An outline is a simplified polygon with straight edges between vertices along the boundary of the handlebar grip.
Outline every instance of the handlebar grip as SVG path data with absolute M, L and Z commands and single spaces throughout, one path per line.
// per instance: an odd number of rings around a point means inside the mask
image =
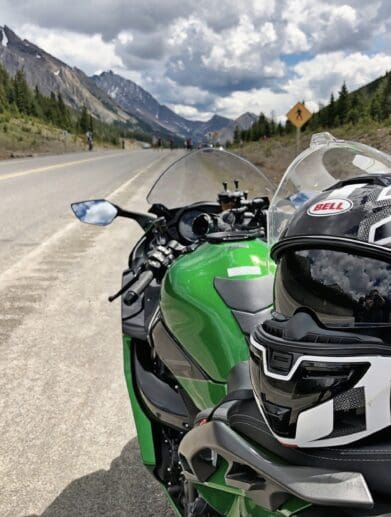
M 153 271 L 148 270 L 141 273 L 137 281 L 133 284 L 131 288 L 126 295 L 125 299 L 125 303 L 129 305 L 133 303 L 140 295 L 151 282 L 154 278 Z

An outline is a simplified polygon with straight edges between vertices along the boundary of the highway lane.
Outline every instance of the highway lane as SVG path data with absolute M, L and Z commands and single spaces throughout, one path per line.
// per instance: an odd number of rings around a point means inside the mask
M 69 207 L 71 202 L 96 197 L 103 197 L 113 191 L 140 170 L 159 158 L 159 153 L 151 150 L 130 151 L 111 151 L 87 153 L 78 153 L 56 156 L 0 162 L 0 273 L 14 264 L 16 260 L 38 246 L 72 217 Z
M 59 516 L 172 515 L 160 488 L 141 464 L 123 373 L 119 304 L 107 304 L 107 295 L 117 290 L 132 244 L 141 233 L 133 221 L 119 219 L 106 229 L 84 225 L 74 219 L 69 208 L 70 201 L 104 196 L 127 208 L 141 211 L 146 208 L 145 197 L 149 187 L 160 172 L 183 153 L 144 151 L 130 152 L 81 154 L 0 163 L 0 437 L 0 515 L 10 517 L 32 515 Z

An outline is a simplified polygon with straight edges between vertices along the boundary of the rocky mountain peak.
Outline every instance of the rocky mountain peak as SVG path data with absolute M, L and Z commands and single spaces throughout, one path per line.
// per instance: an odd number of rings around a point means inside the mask
M 210 138 L 213 133 L 219 132 L 222 143 L 231 138 L 236 124 L 246 130 L 257 117 L 249 113 L 244 114 L 235 121 L 216 114 L 206 122 L 185 119 L 166 106 L 161 104 L 148 92 L 134 82 L 117 74 L 110 69 L 90 78 L 82 71 L 63 62 L 27 40 L 23 40 L 7 26 L 0 26 L 0 62 L 12 76 L 19 69 L 23 68 L 28 82 L 33 89 L 36 85 L 44 95 L 60 92 L 66 103 L 78 110 L 85 105 L 90 113 L 107 122 L 118 120 L 165 137 L 192 138 L 199 142 L 206 138 Z

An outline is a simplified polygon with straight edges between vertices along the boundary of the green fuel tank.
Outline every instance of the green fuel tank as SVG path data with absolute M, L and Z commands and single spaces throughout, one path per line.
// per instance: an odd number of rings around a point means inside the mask
M 238 321 L 238 313 L 232 308 L 252 314 L 272 303 L 272 277 L 274 267 L 269 258 L 269 249 L 266 243 L 258 239 L 232 242 L 204 243 L 196 250 L 178 259 L 168 271 L 163 282 L 161 293 L 161 308 L 163 320 L 170 332 L 192 358 L 214 382 L 226 382 L 229 371 L 238 362 L 247 360 L 249 355 L 246 335 Z M 241 300 L 235 301 L 236 295 Z

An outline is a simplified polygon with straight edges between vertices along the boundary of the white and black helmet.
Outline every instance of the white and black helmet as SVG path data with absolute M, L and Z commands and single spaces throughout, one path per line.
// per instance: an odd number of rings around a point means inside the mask
M 316 196 L 299 208 L 293 216 L 278 243 L 273 246 L 271 255 L 277 265 L 274 287 L 274 316 L 258 327 L 251 337 L 251 377 L 258 405 L 273 435 L 286 446 L 309 447 L 338 446 L 364 438 L 391 425 L 391 170 L 383 173 L 352 178 L 340 182 Z

